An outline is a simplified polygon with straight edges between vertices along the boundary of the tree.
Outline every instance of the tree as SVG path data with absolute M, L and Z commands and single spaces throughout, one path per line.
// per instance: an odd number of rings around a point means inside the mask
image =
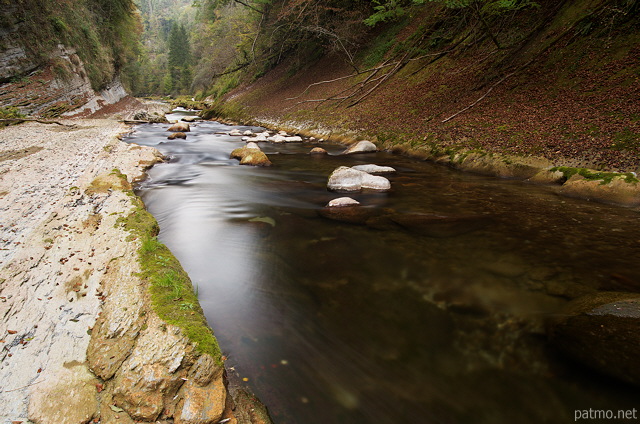
M 484 31 L 498 48 L 502 47 L 489 22 L 490 17 L 527 8 L 540 7 L 538 3 L 530 0 L 371 0 L 374 5 L 375 12 L 364 21 L 368 25 L 373 26 L 378 23 L 397 19 L 405 14 L 407 8 L 411 6 L 422 5 L 428 2 L 433 3 L 441 3 L 446 7 L 452 9 L 465 9 L 470 10 L 482 27 Z
M 183 24 L 174 24 L 171 29 L 168 40 L 168 68 L 171 79 L 171 86 L 174 91 L 183 93 L 190 89 L 192 76 L 191 65 L 191 51 L 188 32 Z

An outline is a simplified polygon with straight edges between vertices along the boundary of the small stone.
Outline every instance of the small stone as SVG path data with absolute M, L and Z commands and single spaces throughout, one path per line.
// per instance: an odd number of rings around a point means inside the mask
M 329 207 L 336 207 L 353 206 L 358 205 L 361 203 L 356 200 L 352 198 L 348 197 L 342 197 L 331 200 L 326 206 Z
M 311 154 L 324 155 L 328 154 L 328 152 L 324 149 L 320 147 L 314 147 L 309 153 Z

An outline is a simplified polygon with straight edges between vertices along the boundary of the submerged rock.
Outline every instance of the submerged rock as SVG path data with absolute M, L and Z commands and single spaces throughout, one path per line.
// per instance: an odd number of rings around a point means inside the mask
M 548 331 L 550 342 L 568 356 L 599 372 L 636 385 L 640 385 L 640 363 L 637 359 L 640 351 L 640 293 L 601 292 L 584 296 L 569 303 L 566 308 L 549 322 Z
M 332 172 L 328 181 L 328 190 L 353 191 L 358 191 L 365 189 L 380 191 L 388 191 L 391 187 L 389 180 L 380 176 L 374 176 L 362 171 L 359 171 L 349 167 L 341 166 Z
M 343 154 L 365 153 L 368 152 L 377 152 L 377 146 L 370 141 L 363 140 L 348 148 Z
M 172 126 L 168 128 L 168 131 L 177 132 L 188 132 L 190 131 L 190 127 L 188 123 L 183 122 L 179 122 L 172 125 Z
M 379 215 L 383 212 L 376 208 L 360 206 L 359 204 L 353 204 L 355 205 L 328 206 L 318 210 L 319 215 L 332 220 L 354 224 L 366 225 L 369 220 Z
M 170 140 L 178 139 L 186 139 L 187 137 L 187 135 L 183 132 L 178 132 L 170 134 L 167 138 Z
M 415 213 L 413 214 L 399 214 L 387 217 L 392 221 L 404 228 L 407 231 L 431 237 L 451 237 L 471 232 L 485 227 L 491 222 L 491 218 L 480 216 L 470 216 L 454 217 Z
M 394 173 L 397 171 L 394 168 L 386 166 L 381 166 L 373 164 L 368 164 L 364 165 L 357 165 L 350 168 L 371 174 Z

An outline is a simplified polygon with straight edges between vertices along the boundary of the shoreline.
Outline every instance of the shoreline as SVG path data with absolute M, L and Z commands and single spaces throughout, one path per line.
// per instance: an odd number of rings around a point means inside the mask
M 403 155 L 419 160 L 441 164 L 461 171 L 507 179 L 523 181 L 552 188 L 560 195 L 624 207 L 640 211 L 640 181 L 634 172 L 607 172 L 584 168 L 566 166 L 565 162 L 553 162 L 545 157 L 524 156 L 473 149 L 456 148 L 425 142 L 417 145 L 413 143 L 380 142 L 375 135 L 370 137 L 364 132 L 321 127 L 321 123 L 290 121 L 281 121 L 277 119 L 254 117 L 247 118 L 244 114 L 231 113 L 228 117 L 223 115 L 210 118 L 236 126 L 238 121 L 245 125 L 261 126 L 275 131 L 282 130 L 292 133 L 338 143 L 348 146 L 363 140 L 371 140 L 381 150 Z
M 150 292 L 151 282 L 144 275 L 144 266 L 137 256 L 144 240 L 122 225 L 142 203 L 133 193 L 131 184 L 144 178 L 146 170 L 162 159 L 158 150 L 125 143 L 119 138 L 131 128 L 113 120 L 101 119 L 62 120 L 75 126 L 63 127 L 30 123 L 0 129 L 0 208 L 2 212 L 0 266 L 0 380 L 4 382 L 0 390 L 0 423 L 17 421 L 58 424 L 88 422 L 116 423 L 151 422 L 168 419 L 183 423 L 209 423 L 228 418 L 230 423 L 252 422 L 240 419 L 242 409 L 256 408 L 258 404 L 237 405 L 229 394 L 224 367 L 220 359 L 199 351 L 199 347 L 180 326 L 160 318 Z M 200 331 L 212 333 L 205 322 Z

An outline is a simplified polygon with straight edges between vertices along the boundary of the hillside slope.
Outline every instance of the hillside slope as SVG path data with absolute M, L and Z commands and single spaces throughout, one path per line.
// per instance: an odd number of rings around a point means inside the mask
M 255 82 L 238 87 L 213 107 L 213 113 L 242 119 L 255 118 L 262 122 L 275 122 L 296 128 L 350 136 L 373 139 L 382 147 L 403 150 L 438 149 L 444 154 L 478 150 L 544 158 L 556 165 L 593 168 L 597 170 L 638 171 L 640 164 L 640 15 L 637 1 L 582 0 L 557 2 L 541 1 L 540 8 L 517 11 L 495 24 L 500 48 L 460 11 L 430 2 L 415 10 L 413 16 L 383 29 L 356 56 L 359 74 L 338 54 L 326 55 L 301 67 L 292 59 L 286 60 Z

